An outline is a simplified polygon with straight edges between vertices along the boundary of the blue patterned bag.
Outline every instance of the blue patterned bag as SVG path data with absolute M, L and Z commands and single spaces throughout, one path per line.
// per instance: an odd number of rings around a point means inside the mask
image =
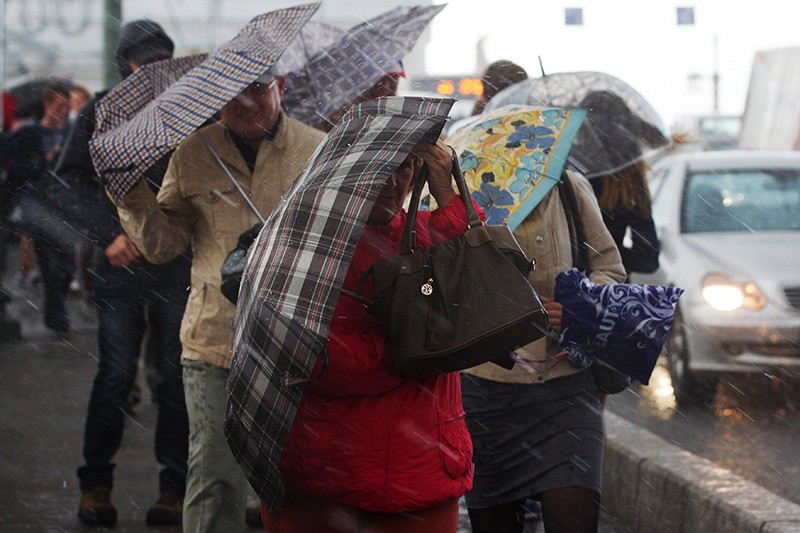
M 646 385 L 653 370 L 670 330 L 678 299 L 683 292 L 681 288 L 650 285 L 623 284 L 596 285 L 575 268 L 556 276 L 555 300 L 563 306 L 563 311 L 559 339 L 562 349 L 568 352 L 570 362 L 579 367 L 588 366 L 595 359 Z

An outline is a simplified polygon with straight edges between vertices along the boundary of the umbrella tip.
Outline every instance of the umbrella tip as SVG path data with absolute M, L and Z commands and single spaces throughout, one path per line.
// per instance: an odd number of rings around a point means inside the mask
M 542 77 L 545 77 L 546 75 L 544 70 L 541 56 L 539 54 L 538 59 L 539 63 Z

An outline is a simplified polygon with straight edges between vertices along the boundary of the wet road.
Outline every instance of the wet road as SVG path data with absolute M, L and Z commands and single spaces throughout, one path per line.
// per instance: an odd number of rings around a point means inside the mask
M 606 408 L 630 421 L 646 428 L 672 443 L 699 456 L 706 458 L 757 484 L 793 502 L 800 504 L 800 380 L 787 381 L 774 376 L 734 376 L 721 379 L 714 402 L 710 406 L 676 409 L 667 370 L 659 363 L 648 387 L 636 386 L 609 398 Z

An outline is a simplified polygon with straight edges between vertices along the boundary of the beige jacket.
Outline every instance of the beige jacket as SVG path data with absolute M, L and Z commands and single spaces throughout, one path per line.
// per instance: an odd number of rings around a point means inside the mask
M 554 188 L 541 202 L 514 233 L 528 258 L 535 261 L 535 268 L 529 276 L 529 280 L 540 297 L 553 298 L 556 274 L 571 269 L 573 264 L 568 226 L 558 189 Z M 619 253 L 613 240 L 602 221 L 602 216 L 590 184 L 579 174 L 569 173 L 575 193 L 588 244 L 591 269 L 590 279 L 597 284 L 603 284 L 624 282 L 626 277 Z M 519 363 L 510 371 L 489 363 L 463 371 L 490 380 L 512 383 L 538 383 L 579 372 L 564 359 L 554 365 L 551 357 L 560 351 L 559 345 L 544 338 L 516 351 L 521 358 L 534 362 L 535 371 Z
M 161 189 L 156 197 L 142 182 L 117 205 L 124 229 L 145 257 L 153 263 L 164 263 L 175 257 L 191 243 L 193 254 L 190 292 L 181 328 L 182 358 L 200 360 L 229 369 L 231 354 L 231 332 L 235 306 L 220 293 L 221 276 L 220 268 L 224 260 L 237 244 L 239 235 L 259 221 L 195 132 L 182 142 L 171 158 Z M 218 123 L 202 128 L 202 134 L 227 166 L 265 218 L 275 209 L 281 196 L 300 172 L 324 136 L 321 132 L 283 115 L 280 128 L 272 141 L 262 141 L 252 175 L 224 125 Z

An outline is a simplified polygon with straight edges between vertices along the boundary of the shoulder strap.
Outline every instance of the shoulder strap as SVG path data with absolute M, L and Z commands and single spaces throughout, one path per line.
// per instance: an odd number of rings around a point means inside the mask
M 588 246 L 586 242 L 585 233 L 581 219 L 576 197 L 570 179 L 565 171 L 558 183 L 559 194 L 566 217 L 569 229 L 573 260 L 573 266 L 588 275 L 590 272 L 590 267 L 588 257 Z

